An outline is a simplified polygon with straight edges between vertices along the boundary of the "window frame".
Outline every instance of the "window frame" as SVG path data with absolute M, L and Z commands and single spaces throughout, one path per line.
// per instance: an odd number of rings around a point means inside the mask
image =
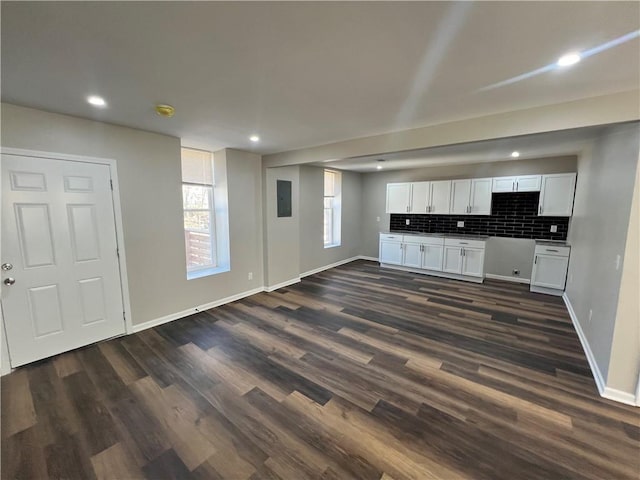
M 341 188 L 342 177 L 341 172 L 329 169 L 323 169 L 323 248 L 332 248 L 341 246 L 341 215 L 342 193 Z M 332 176 L 332 190 L 333 195 L 327 195 L 326 182 L 327 173 Z M 327 237 L 327 226 L 330 225 L 330 231 L 329 242 L 326 241 Z M 325 220 L 327 212 L 330 212 L 330 222 L 327 223 Z M 328 199 L 330 202 L 330 207 L 326 206 Z

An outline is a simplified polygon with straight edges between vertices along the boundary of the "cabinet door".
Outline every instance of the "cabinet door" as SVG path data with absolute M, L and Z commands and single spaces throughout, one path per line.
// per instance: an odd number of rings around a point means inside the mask
M 538 215 L 545 216 L 571 216 L 572 212 L 575 187 L 576 173 L 564 174 L 542 175 L 542 180 L 539 204 Z
M 422 250 L 420 244 L 406 243 L 402 247 L 403 253 L 403 265 L 408 267 L 417 268 L 421 268 L 422 264 Z
M 399 265 L 403 264 L 402 263 L 402 243 L 400 242 L 380 240 L 380 246 L 379 259 L 380 263 Z
M 491 215 L 492 185 L 492 178 L 486 178 L 484 179 L 472 179 L 471 182 L 470 209 L 469 213 L 473 215 Z
M 465 247 L 462 251 L 462 274 L 470 276 L 483 277 L 484 273 L 484 249 L 469 248 Z
M 428 213 L 428 201 L 430 186 L 430 182 L 416 182 L 411 184 L 411 195 L 410 212 L 423 214 Z
M 443 271 L 443 265 L 444 247 L 441 245 L 427 245 L 423 245 L 422 268 L 432 270 L 439 271 Z
M 437 181 L 431 182 L 430 191 L 430 204 L 429 213 L 434 214 L 450 214 L 451 186 L 451 181 Z
M 443 272 L 456 273 L 460 274 L 462 271 L 462 248 L 460 247 L 445 246 L 444 249 Z
M 408 213 L 410 203 L 411 187 L 411 183 L 392 183 L 387 185 L 387 194 L 386 213 Z
M 469 206 L 471 186 L 471 180 L 467 179 L 462 180 L 451 180 L 451 204 L 450 213 L 457 215 L 464 215 L 469 213 Z
M 529 175 L 527 176 L 520 176 L 516 177 L 516 191 L 521 192 L 529 192 L 540 191 L 542 175 Z
M 505 192 L 511 192 L 515 190 L 516 177 L 497 177 L 492 179 L 492 192 L 496 193 Z
M 565 286 L 568 263 L 568 257 L 536 254 L 534 258 L 534 263 L 531 284 L 535 286 L 564 290 Z

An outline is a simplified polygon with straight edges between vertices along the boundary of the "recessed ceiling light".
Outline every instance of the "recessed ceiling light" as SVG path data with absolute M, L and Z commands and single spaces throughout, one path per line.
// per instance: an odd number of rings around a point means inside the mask
M 382 165 L 377 165 L 377 170 L 381 170 L 383 168 Z
M 521 155 L 520 154 L 518 151 L 514 151 L 511 153 L 511 157 L 516 158 L 517 158 Z
M 579 53 L 575 52 L 571 52 L 571 53 L 566 54 L 559 58 L 557 62 L 557 65 L 561 67 L 573 65 L 577 63 L 581 60 L 581 56 Z
M 90 96 L 86 99 L 88 103 L 94 106 L 100 107 L 104 107 L 106 106 L 106 102 L 102 97 L 96 96 Z
M 260 137 L 256 135 L 253 135 L 249 137 L 250 141 L 253 142 L 259 142 L 260 138 Z

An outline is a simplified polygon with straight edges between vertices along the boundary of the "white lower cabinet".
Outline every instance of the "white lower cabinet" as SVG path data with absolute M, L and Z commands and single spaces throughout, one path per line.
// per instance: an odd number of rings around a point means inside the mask
M 413 235 L 406 235 L 380 234 L 380 264 L 397 265 L 442 276 L 447 276 L 464 280 L 478 281 L 484 277 L 484 241 L 439 237 L 433 237 Z
M 402 265 L 403 258 L 402 235 L 389 235 L 381 234 L 380 238 L 379 259 L 380 263 L 395 265 Z
M 403 243 L 402 250 L 403 248 L 403 260 L 402 265 L 409 267 L 416 268 L 422 268 L 422 245 L 419 243 Z
M 569 257 L 570 248 L 565 246 L 560 246 L 536 245 L 535 249 L 530 290 L 539 293 L 545 293 L 555 295 L 562 295 L 565 288 Z
M 443 245 L 423 244 L 422 246 L 423 250 L 422 263 L 421 268 L 429 270 L 439 271 L 443 271 L 443 261 L 444 249 Z

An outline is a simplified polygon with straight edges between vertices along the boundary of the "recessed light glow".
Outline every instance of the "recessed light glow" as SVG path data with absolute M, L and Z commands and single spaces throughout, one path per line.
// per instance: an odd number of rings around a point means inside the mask
M 572 52 L 564 55 L 558 59 L 557 64 L 557 65 L 561 67 L 573 65 L 577 63 L 581 60 L 581 56 L 580 54 L 576 52 Z
M 250 141 L 253 142 L 258 142 L 260 139 L 260 137 L 256 135 L 253 135 L 249 137 Z
M 379 164 L 376 168 L 378 169 L 376 170 L 381 170 L 383 167 L 380 165 Z
M 93 106 L 102 107 L 106 106 L 106 102 L 102 97 L 96 96 L 90 96 L 87 98 L 87 102 Z
M 511 153 L 511 157 L 516 158 L 517 158 L 521 155 L 520 154 L 518 151 L 514 151 Z

